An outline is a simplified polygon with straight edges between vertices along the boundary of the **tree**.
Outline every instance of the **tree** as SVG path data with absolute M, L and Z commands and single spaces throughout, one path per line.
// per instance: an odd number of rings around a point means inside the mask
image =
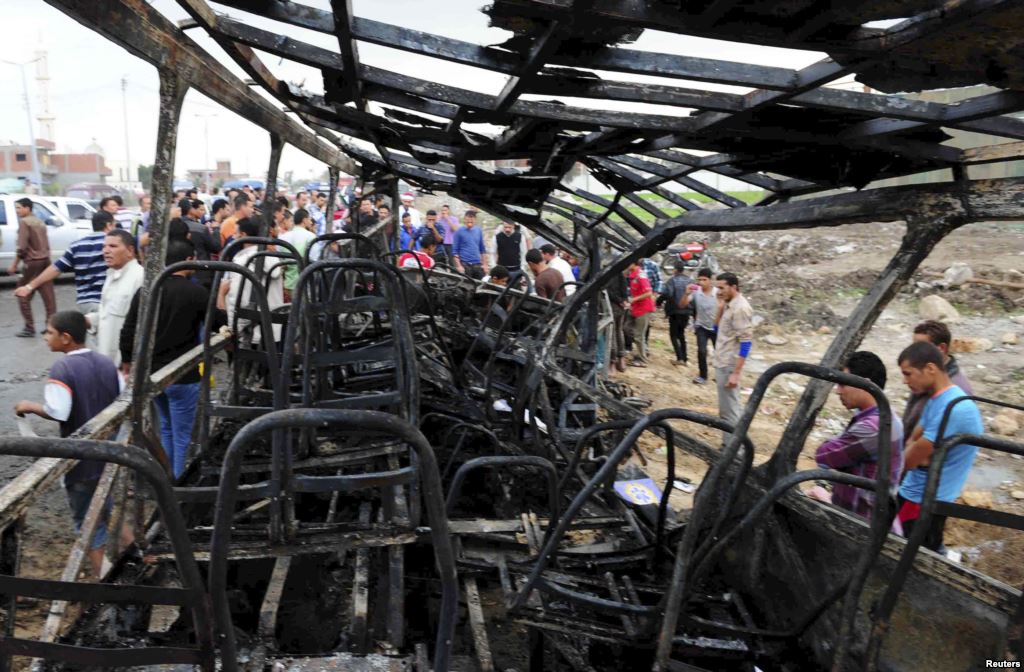
M 152 180 L 154 165 L 139 165 L 137 169 L 138 178 L 142 185 L 143 190 L 148 193 L 152 191 Z

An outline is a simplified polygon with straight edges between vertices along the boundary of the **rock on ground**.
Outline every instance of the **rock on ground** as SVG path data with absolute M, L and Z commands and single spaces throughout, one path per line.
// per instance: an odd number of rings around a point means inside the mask
M 1003 412 L 993 417 L 989 424 L 990 428 L 994 433 L 1006 436 L 1013 436 L 1019 431 L 1020 427 L 1018 419 L 1009 413 Z
M 961 496 L 965 504 L 970 506 L 993 509 L 994 503 L 992 493 L 987 491 L 964 490 Z
M 968 280 L 972 279 L 974 275 L 970 266 L 962 262 L 955 262 L 943 273 L 943 284 L 947 287 L 957 287 L 963 284 Z
M 934 320 L 949 323 L 954 323 L 960 321 L 960 315 L 956 308 L 952 306 L 949 302 L 940 296 L 936 295 L 930 295 L 921 300 L 919 306 L 919 314 L 922 319 L 927 320 Z
M 991 340 L 979 337 L 959 337 L 953 339 L 950 349 L 951 353 L 977 353 L 987 351 L 993 349 L 993 344 Z

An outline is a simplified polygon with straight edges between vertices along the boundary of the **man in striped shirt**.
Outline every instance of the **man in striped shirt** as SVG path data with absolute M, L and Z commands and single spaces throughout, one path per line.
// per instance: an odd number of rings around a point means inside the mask
M 93 233 L 70 243 L 64 254 L 35 278 L 15 291 L 15 295 L 21 297 L 29 296 L 34 289 L 57 278 L 63 272 L 74 272 L 76 288 L 76 301 L 78 310 L 84 314 L 98 310 L 101 295 L 107 272 L 107 267 L 102 254 L 105 234 L 115 227 L 115 217 L 110 213 L 101 209 L 95 213 L 92 219 Z

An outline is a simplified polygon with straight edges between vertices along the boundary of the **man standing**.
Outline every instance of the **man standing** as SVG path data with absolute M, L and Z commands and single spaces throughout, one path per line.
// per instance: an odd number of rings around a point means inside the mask
M 459 227 L 459 221 L 457 217 L 452 214 L 448 204 L 442 205 L 439 220 L 444 231 L 443 247 L 447 257 L 451 259 L 455 233 Z
M 328 196 L 325 192 L 318 192 L 313 203 L 310 203 L 307 209 L 316 227 L 316 234 L 319 236 L 329 232 L 328 224 L 326 220 L 326 208 Z
M 568 262 L 563 259 L 557 254 L 557 250 L 554 245 L 548 243 L 539 248 L 542 254 L 549 267 L 557 271 L 561 274 L 564 283 L 575 283 L 575 277 Z M 564 284 L 566 296 L 570 296 L 574 294 L 576 290 L 575 284 Z
M 694 328 L 698 352 L 698 364 L 699 372 L 692 382 L 699 385 L 706 384 L 708 376 L 707 343 L 716 344 L 717 328 L 716 322 L 718 317 L 719 301 L 716 288 L 712 283 L 712 271 L 708 268 L 703 268 L 698 271 L 697 289 L 691 290 L 689 296 L 689 306 L 693 308 L 694 314 Z
M 858 388 L 837 384 L 836 393 L 844 407 L 855 412 L 843 433 L 822 443 L 815 451 L 815 460 L 819 466 L 870 479 L 877 478 L 880 416 L 876 400 L 868 391 Z M 849 485 L 834 484 L 830 502 L 869 520 L 874 512 L 875 498 L 873 491 Z M 844 372 L 865 378 L 884 390 L 887 376 L 885 366 L 879 357 L 872 352 L 860 351 L 852 354 L 843 367 Z M 893 417 L 889 441 L 890 449 L 890 484 L 894 488 L 898 485 L 902 468 L 903 431 L 901 421 Z
M 931 459 L 947 407 L 968 394 L 952 382 L 945 368 L 945 359 L 941 351 L 930 342 L 918 341 L 904 349 L 897 360 L 904 380 L 913 395 L 924 395 L 927 399 L 918 424 L 912 432 L 904 453 L 905 476 L 898 495 L 898 516 L 906 536 L 911 535 L 918 521 Z M 952 502 L 959 498 L 978 450 L 977 446 L 960 444 L 949 450 L 942 465 L 935 501 Z M 944 430 L 944 438 L 959 434 L 983 434 L 985 430 L 979 409 L 972 400 L 955 403 Z M 927 548 L 940 553 L 944 550 L 943 541 L 946 516 L 934 515 L 922 544 Z
M 406 212 L 410 214 L 412 224 L 414 228 L 418 229 L 421 225 L 421 220 L 419 211 L 414 206 L 414 195 L 410 192 L 406 192 L 401 195 L 401 204 L 397 213 L 400 219 Z
M 444 232 L 442 226 L 438 222 L 438 217 L 436 211 L 431 209 L 426 212 L 426 223 L 420 228 L 420 232 L 429 231 L 433 234 L 436 244 L 441 244 L 444 239 Z
M 209 261 L 216 257 L 222 249 L 219 232 L 215 235 L 208 225 L 202 224 L 199 220 L 202 202 L 196 199 L 188 202 L 188 211 L 186 216 L 183 205 L 183 218 L 189 229 L 189 237 L 195 249 L 195 258 L 199 261 Z M 213 273 L 208 271 L 200 271 L 195 273 L 195 280 L 209 289 L 212 284 Z
M 137 261 L 134 240 L 128 231 L 115 228 L 107 233 L 104 239 L 103 256 L 108 267 L 97 311 L 87 316 L 90 326 L 90 331 L 96 336 L 97 352 L 110 358 L 117 367 L 120 363 L 120 333 L 130 307 L 132 299 L 142 284 L 144 275 L 143 267 Z
M 114 216 L 116 225 L 119 228 L 130 229 L 133 217 L 133 215 L 125 208 L 123 199 L 120 195 L 114 194 L 101 200 L 100 205 L 100 209 L 108 212 Z
M 254 207 L 248 196 L 244 194 L 238 194 L 233 201 L 233 213 L 224 220 L 219 229 L 219 235 L 222 248 L 230 243 L 237 236 L 238 224 L 238 220 L 251 218 L 254 214 Z
M 294 212 L 291 227 L 279 236 L 281 240 L 290 243 L 300 255 L 304 255 L 307 248 L 316 237 L 310 230 L 311 222 L 307 211 L 300 208 Z M 286 303 L 292 303 L 292 293 L 296 286 L 299 273 L 297 265 L 289 265 L 284 268 L 284 285 L 283 298 Z
M 374 225 L 377 221 L 377 216 L 373 210 L 373 201 L 371 197 L 367 196 L 360 201 L 359 207 L 359 211 L 355 220 L 356 227 L 354 231 L 357 233 L 365 231 Z
M 43 335 L 51 351 L 65 353 L 65 357 L 57 361 L 51 369 L 44 390 L 44 403 L 21 401 L 15 406 L 15 413 L 21 417 L 30 413 L 59 423 L 61 438 L 69 436 L 114 401 L 124 388 L 124 383 L 110 359 L 84 347 L 87 328 L 85 317 L 80 313 L 73 311 L 64 311 L 53 314 Z M 81 460 L 64 477 L 64 483 L 76 530 L 80 531 L 105 465 L 103 461 Z M 103 552 L 107 537 L 106 517 L 110 512 L 109 500 L 97 525 L 91 546 L 87 552 L 94 578 L 100 578 L 104 556 Z
M 402 213 L 401 226 L 399 233 L 399 250 L 409 250 L 414 249 L 418 246 L 419 230 L 412 227 L 412 219 L 410 213 Z
M 651 258 L 643 258 L 640 263 L 642 271 L 647 277 L 652 286 L 652 290 L 656 296 L 662 292 L 663 288 L 663 282 L 660 269 L 657 264 Z
M 387 246 L 389 250 L 393 250 L 396 244 L 395 239 L 396 235 L 395 224 L 390 207 L 382 204 L 377 210 L 377 221 L 383 224 L 382 232 Z
M 495 235 L 495 251 L 496 263 L 511 269 L 521 268 L 523 259 L 522 246 L 522 233 L 516 229 L 512 223 L 506 221 L 502 223 Z
M 20 298 L 28 298 L 37 287 L 54 280 L 63 272 L 73 272 L 76 286 L 76 299 L 79 312 L 87 314 L 98 309 L 100 299 L 107 269 L 103 256 L 103 245 L 106 232 L 112 230 L 115 225 L 114 217 L 105 211 L 97 211 L 92 218 L 92 233 L 71 243 L 62 256 L 31 281 L 17 288 L 14 294 Z
M 944 363 L 944 368 L 952 383 L 961 389 L 969 396 L 973 395 L 973 390 L 969 381 L 960 368 L 954 356 L 949 353 L 952 339 L 950 330 L 946 324 L 932 320 L 927 320 L 915 326 L 913 332 L 913 342 L 927 342 L 936 346 L 943 355 Z M 911 434 L 919 423 L 928 398 L 927 394 L 918 394 L 911 391 L 903 416 L 904 440 L 908 448 Z
M 221 285 L 219 306 L 226 310 L 228 323 L 233 329 L 235 325 L 234 318 L 236 307 L 247 308 L 254 299 L 252 295 L 252 283 L 242 275 L 235 273 L 228 273 Z M 262 285 L 266 288 L 268 307 L 272 311 L 285 305 L 283 275 L 282 266 L 274 263 L 269 270 L 270 282 L 266 283 L 266 269 L 260 277 Z M 255 269 L 249 262 L 259 251 L 259 244 L 247 244 L 243 243 L 243 248 L 235 256 L 233 260 L 237 264 Z M 253 219 L 244 219 L 239 222 L 239 234 L 244 239 L 259 236 L 259 225 Z M 240 317 L 237 327 L 236 338 L 247 328 L 250 320 Z M 281 339 L 281 324 L 274 324 L 272 328 L 275 342 Z M 256 326 L 253 332 L 252 343 L 260 343 L 260 327 Z
M 198 345 L 210 293 L 204 287 L 187 279 L 192 271 L 177 271 L 165 281 L 159 306 L 156 335 L 150 371 L 157 371 Z M 198 368 L 192 367 L 175 382 L 154 398 L 160 424 L 161 442 L 171 464 L 174 478 L 180 477 L 185 468 L 200 391 L 200 376 Z M 140 315 L 140 293 L 136 292 L 119 337 L 122 374 L 127 378 L 131 370 L 135 337 Z M 193 259 L 195 254 L 189 241 L 174 240 L 167 243 L 166 265 Z
M 739 281 L 736 275 L 728 272 L 717 275 L 718 295 L 724 302 L 724 308 L 720 320 L 715 355 L 716 380 L 720 418 L 733 425 L 737 423 L 741 415 L 740 384 L 742 370 L 752 345 L 753 327 L 753 312 L 750 305 L 740 292 Z
M 221 240 L 223 245 L 223 240 L 220 234 L 222 228 L 231 215 L 232 211 L 231 204 L 224 199 L 220 199 L 213 202 L 212 211 L 211 228 L 216 231 L 217 238 Z
M 526 254 L 526 263 L 535 277 L 534 287 L 537 296 L 556 301 L 564 301 L 566 296 L 563 286 L 562 275 L 556 270 L 551 268 L 540 251 L 532 248 Z
M 477 211 L 468 209 L 464 215 L 464 226 L 456 232 L 453 241 L 453 259 L 456 270 L 474 279 L 481 280 L 488 271 L 488 266 L 486 250 L 484 245 L 482 232 L 475 226 Z
M 30 198 L 22 198 L 15 201 L 15 208 L 19 221 L 16 248 L 16 255 L 8 271 L 12 276 L 17 273 L 19 262 L 23 265 L 23 272 L 17 283 L 19 287 L 31 287 L 28 291 L 17 295 L 19 306 L 24 323 L 24 329 L 15 335 L 21 337 L 34 337 L 36 334 L 31 305 L 31 299 L 34 291 L 38 290 L 42 298 L 47 320 L 56 312 L 56 299 L 52 281 L 40 282 L 32 282 L 50 266 L 50 250 L 46 225 L 33 214 L 33 204 Z
M 649 363 L 649 354 L 647 340 L 651 317 L 655 310 L 655 303 L 654 296 L 649 279 L 643 274 L 638 263 L 634 261 L 626 271 L 629 284 L 629 297 L 630 311 L 634 321 L 633 332 L 633 340 L 637 347 L 637 353 L 629 364 L 638 367 L 647 367 Z
M 691 314 L 689 294 L 693 287 L 692 279 L 685 274 L 686 264 L 680 259 L 676 259 L 674 263 L 674 274 L 665 284 L 662 295 L 666 314 L 669 322 L 669 334 L 676 358 L 673 365 L 684 365 L 688 364 L 686 337 L 686 331 Z
M 139 198 L 139 216 L 133 219 L 132 226 L 132 233 L 137 238 L 147 231 L 149 221 L 151 206 L 151 196 L 144 195 Z

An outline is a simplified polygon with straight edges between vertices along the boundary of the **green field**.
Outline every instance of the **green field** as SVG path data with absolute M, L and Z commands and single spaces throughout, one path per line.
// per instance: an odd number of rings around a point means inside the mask
M 641 197 L 671 217 L 679 216 L 685 212 L 682 208 L 666 200 L 652 194 L 642 194 Z M 760 191 L 736 191 L 725 193 L 748 204 L 754 204 L 766 196 L 768 192 Z M 626 210 L 647 222 L 653 221 L 654 216 L 639 206 L 623 198 L 619 202 Z M 679 192 L 679 196 L 699 204 L 704 204 L 714 202 L 711 198 L 695 192 Z M 604 213 L 604 207 L 581 198 L 577 197 L 573 200 L 579 206 L 598 213 Z M 614 194 L 603 194 L 602 197 L 610 201 L 614 199 Z

